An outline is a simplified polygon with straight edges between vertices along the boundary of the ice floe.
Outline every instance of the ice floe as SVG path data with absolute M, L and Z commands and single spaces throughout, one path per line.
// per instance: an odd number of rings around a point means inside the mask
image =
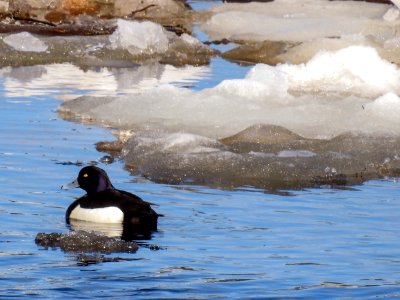
M 222 187 L 234 187 L 248 185 L 271 189 L 288 188 L 300 188 L 318 185 L 345 185 L 358 184 L 368 179 L 395 175 L 400 166 L 399 151 L 400 137 L 380 137 L 354 133 L 343 134 L 329 140 L 309 139 L 299 136 L 279 126 L 263 125 L 254 125 L 235 135 L 218 141 L 188 134 L 143 132 L 134 134 L 124 145 L 121 154 L 128 167 L 133 173 L 142 175 L 155 182 L 179 184 L 203 184 Z M 169 147 L 171 140 L 179 142 L 182 147 Z
M 233 60 L 250 62 L 279 63 L 289 62 L 294 63 L 303 63 L 309 60 L 320 50 L 337 50 L 353 45 L 372 46 L 387 60 L 399 63 L 399 50 L 394 43 L 386 43 L 391 40 L 396 41 L 399 36 L 397 29 L 400 23 L 398 8 L 384 4 L 369 3 L 361 1 L 347 1 L 309 0 L 300 2 L 291 0 L 278 0 L 265 3 L 225 4 L 214 7 L 208 12 L 212 15 L 200 26 L 209 36 L 210 40 L 228 40 L 236 42 L 242 45 L 223 54 L 223 56 Z
M 349 1 L 307 0 L 301 2 L 294 0 L 276 0 L 272 2 L 264 3 L 257 2 L 242 4 L 222 4 L 211 9 L 212 16 L 202 26 L 206 33 L 210 35 L 212 39 L 219 40 L 224 38 L 236 40 L 252 40 L 299 41 L 307 41 L 319 38 L 330 37 L 340 37 L 344 35 L 356 34 L 373 35 L 382 37 L 392 35 L 395 28 L 398 24 L 398 20 L 391 18 L 392 22 L 386 21 L 382 18 L 391 7 L 389 5 L 375 4 L 363 2 Z
M 228 187 L 244 185 L 251 185 L 269 188 L 288 188 L 327 184 L 355 184 L 371 178 L 394 175 L 400 165 L 399 152 L 400 138 L 399 103 L 400 71 L 398 67 L 382 59 L 372 47 L 352 46 L 336 51 L 321 51 L 307 63 L 299 65 L 285 64 L 274 66 L 259 64 L 250 69 L 244 78 L 223 81 L 214 87 L 196 91 L 168 84 L 164 84 L 129 95 L 114 97 L 101 97 L 85 96 L 63 103 L 60 108 L 60 113 L 88 118 L 93 121 L 117 128 L 123 133 L 128 131 L 132 133 L 120 140 L 117 151 L 132 171 L 157 182 L 206 184 Z

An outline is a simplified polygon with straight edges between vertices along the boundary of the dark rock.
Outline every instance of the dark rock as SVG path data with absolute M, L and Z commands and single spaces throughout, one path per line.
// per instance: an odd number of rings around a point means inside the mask
M 92 232 L 80 231 L 73 231 L 68 233 L 38 233 L 35 239 L 35 243 L 39 246 L 46 248 L 59 248 L 66 252 L 85 252 L 108 253 L 119 252 L 132 253 L 137 251 L 138 247 L 136 243 L 132 241 L 125 241 L 115 237 L 109 237 Z

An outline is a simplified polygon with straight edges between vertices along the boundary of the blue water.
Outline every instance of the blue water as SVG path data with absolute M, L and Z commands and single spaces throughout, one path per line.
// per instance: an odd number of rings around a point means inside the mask
M 233 190 L 221 190 L 198 186 L 177 186 L 156 184 L 139 177 L 133 177 L 123 169 L 123 162 L 117 161 L 108 165 L 101 163 L 102 154 L 96 151 L 94 145 L 99 140 L 114 140 L 110 129 L 64 121 L 55 112 L 60 102 L 51 87 L 44 96 L 6 97 L 3 77 L 0 82 L 3 90 L 0 101 L 0 245 L 0 299 L 17 298 L 32 298 L 81 299 L 134 297 L 146 299 L 187 299 L 244 298 L 248 299 L 333 298 L 400 298 L 400 199 L 400 183 L 394 179 L 367 182 L 363 185 L 347 189 L 310 189 L 272 194 L 249 187 Z M 60 190 L 61 185 L 74 179 L 82 165 L 95 162 L 107 171 L 116 187 L 134 192 L 146 200 L 159 205 L 154 208 L 165 216 L 159 220 L 159 232 L 154 233 L 151 240 L 144 242 L 136 253 L 82 254 L 65 253 L 58 249 L 44 249 L 35 245 L 34 238 L 38 232 L 69 232 L 64 220 L 65 209 L 74 199 L 84 193 L 80 190 Z M 195 84 L 194 88 L 213 85 L 220 79 L 214 72 L 212 77 Z M 83 263 L 85 255 L 104 260 L 98 263 Z M 227 65 L 239 73 L 246 71 L 232 65 Z M 217 59 L 211 67 L 220 70 Z

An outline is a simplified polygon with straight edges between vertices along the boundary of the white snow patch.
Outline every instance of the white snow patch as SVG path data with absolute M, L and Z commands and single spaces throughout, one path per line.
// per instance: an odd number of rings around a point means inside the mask
M 380 58 L 378 54 L 374 48 L 362 46 L 351 46 L 334 52 L 321 51 L 308 62 L 305 64 L 296 65 L 290 64 L 282 64 L 275 67 L 262 64 L 258 64 L 249 71 L 245 79 L 225 81 L 218 86 L 216 90 L 228 90 L 242 96 L 258 98 L 262 95 L 265 96 L 287 96 L 287 92 L 294 91 L 304 93 L 322 93 L 353 94 L 366 97 L 375 97 L 389 91 L 395 91 L 400 92 L 400 71 L 398 67 Z
M 380 58 L 376 50 L 370 47 L 358 46 L 351 46 L 335 52 L 329 52 L 321 51 L 312 59 L 308 63 L 299 65 L 290 65 L 286 64 L 278 66 L 277 69 L 288 75 L 289 85 L 289 89 L 305 91 L 347 92 L 368 97 L 372 95 L 375 96 L 388 91 L 399 91 L 400 76 L 400 72 L 396 65 L 390 63 Z

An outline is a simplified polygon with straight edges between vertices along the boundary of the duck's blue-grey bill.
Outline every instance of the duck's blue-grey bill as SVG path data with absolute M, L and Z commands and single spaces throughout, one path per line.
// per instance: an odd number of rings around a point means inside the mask
M 61 189 L 65 189 L 78 188 L 79 186 L 78 180 L 76 178 L 75 180 L 67 184 L 61 186 Z

